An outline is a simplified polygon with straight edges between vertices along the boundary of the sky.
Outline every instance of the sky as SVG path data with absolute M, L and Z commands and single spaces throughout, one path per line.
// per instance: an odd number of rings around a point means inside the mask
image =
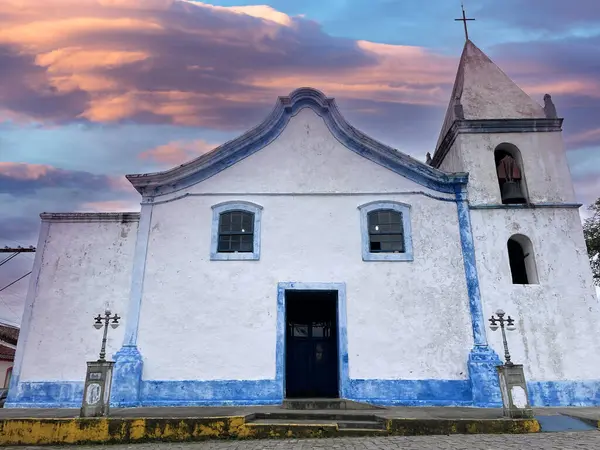
M 335 98 L 345 119 L 367 134 L 420 160 L 434 150 L 464 41 L 459 0 L 275 0 L 260 3 L 222 0 L 209 3 L 175 0 L 0 0 L 0 246 L 36 245 L 41 212 L 90 211 L 139 211 L 139 197 L 122 175 L 164 170 L 189 160 L 237 136 L 261 122 L 275 105 L 276 98 L 302 86 L 314 87 Z M 469 24 L 469 37 L 536 101 L 543 105 L 543 94 L 550 93 L 564 123 L 564 138 L 578 201 L 588 206 L 600 195 L 600 6 L 596 0 L 465 0 L 467 15 L 477 19 Z M 0 321 L 20 323 L 28 277 L 0 293 Z M 0 288 L 31 270 L 33 254 L 21 254 L 0 267 Z

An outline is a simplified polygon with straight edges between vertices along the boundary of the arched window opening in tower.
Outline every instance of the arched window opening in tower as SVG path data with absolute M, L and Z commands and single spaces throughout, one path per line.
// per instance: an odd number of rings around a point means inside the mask
M 532 242 L 525 235 L 514 235 L 508 240 L 507 245 L 512 281 L 513 284 L 537 284 L 539 283 Z
M 519 150 L 511 151 L 500 146 L 494 152 L 497 176 L 503 204 L 523 204 L 527 202 L 522 170 L 520 166 L 519 158 L 515 154 Z

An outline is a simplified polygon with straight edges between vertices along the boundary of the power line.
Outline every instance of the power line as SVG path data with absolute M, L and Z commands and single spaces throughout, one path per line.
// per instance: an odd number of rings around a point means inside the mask
M 9 304 L 0 297 L 0 302 L 4 304 L 8 310 L 12 313 L 17 320 L 19 320 L 20 316 L 20 315 L 13 310 Z
M 0 262 L 0 266 L 9 261 L 13 258 L 17 256 L 20 253 L 16 252 L 12 255 L 11 255 Z
M 32 271 L 29 271 L 29 272 L 4 287 L 0 289 L 0 292 L 2 292 L 2 291 L 16 283 L 30 274 L 31 274 Z

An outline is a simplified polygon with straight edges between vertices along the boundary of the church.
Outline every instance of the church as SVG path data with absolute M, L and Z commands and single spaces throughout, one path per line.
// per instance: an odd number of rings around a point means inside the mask
M 562 136 L 562 122 L 549 95 L 542 106 L 525 93 L 469 39 L 459 62 L 455 83 L 435 150 L 423 163 L 363 134 L 346 121 L 333 99 L 312 88 L 300 88 L 277 100 L 273 111 L 262 123 L 239 137 L 187 163 L 162 172 L 126 176 L 141 196 L 140 213 L 42 213 L 40 234 L 23 317 L 7 407 L 80 407 L 87 362 L 97 359 L 102 333 L 94 329 L 93 317 L 107 309 L 121 317 L 121 326 L 108 332 L 107 356 L 115 361 L 111 398 L 112 407 L 280 404 L 290 398 L 340 398 L 383 405 L 501 407 L 496 367 L 505 360 L 501 333 L 490 330 L 489 319 L 499 308 L 515 319 L 516 330 L 507 334 L 512 360 L 524 366 L 532 406 L 600 405 L 600 315 Z

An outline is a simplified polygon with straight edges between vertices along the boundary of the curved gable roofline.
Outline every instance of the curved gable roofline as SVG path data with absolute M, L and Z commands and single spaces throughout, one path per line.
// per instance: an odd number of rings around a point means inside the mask
M 281 133 L 291 118 L 304 108 L 310 108 L 323 118 L 330 132 L 345 146 L 356 153 L 368 159 L 424 186 L 440 192 L 455 193 L 458 187 L 467 183 L 468 175 L 464 173 L 454 174 L 447 174 L 379 142 L 362 133 L 347 122 L 339 111 L 334 99 L 327 97 L 320 91 L 312 88 L 298 88 L 287 96 L 279 97 L 271 114 L 262 123 L 240 136 L 191 161 L 166 171 L 144 174 L 131 174 L 125 176 L 142 195 L 151 196 L 163 195 L 175 192 L 207 179 L 268 145 Z

